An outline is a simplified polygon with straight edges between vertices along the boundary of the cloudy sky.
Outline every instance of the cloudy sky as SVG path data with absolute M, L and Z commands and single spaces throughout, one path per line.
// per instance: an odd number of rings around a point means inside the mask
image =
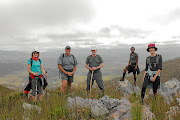
M 75 48 L 97 46 L 104 48 L 122 47 L 127 45 L 142 44 L 147 44 L 151 42 L 155 42 L 162 45 L 167 44 L 180 44 L 180 0 L 0 0 L 0 50 L 30 50 L 35 49 L 42 50 L 62 48 L 67 45 L 70 45 Z

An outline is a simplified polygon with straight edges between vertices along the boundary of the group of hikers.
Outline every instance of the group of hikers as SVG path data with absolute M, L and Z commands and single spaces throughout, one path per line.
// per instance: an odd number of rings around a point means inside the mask
M 143 78 L 143 84 L 141 92 L 141 101 L 143 104 L 145 92 L 147 87 L 148 86 L 152 87 L 154 95 L 158 94 L 157 93 L 157 90 L 160 86 L 160 73 L 162 69 L 162 59 L 161 55 L 157 54 L 156 53 L 157 49 L 154 44 L 149 44 L 146 52 L 150 52 L 150 56 L 146 58 L 146 66 Z M 39 58 L 40 53 L 37 51 L 33 51 L 32 54 L 32 58 L 28 60 L 28 71 L 30 76 L 29 79 L 29 87 L 27 86 L 24 91 L 28 94 L 30 90 L 31 87 L 32 91 L 32 98 L 35 102 L 37 98 L 34 97 L 39 93 L 38 97 L 40 101 L 41 100 L 43 96 L 43 89 L 47 86 L 47 82 L 45 78 L 46 76 L 47 78 L 47 73 L 44 69 L 42 63 L 43 63 Z M 62 53 L 59 57 L 57 61 L 57 65 L 59 69 L 61 77 L 62 82 L 61 91 L 64 94 L 68 85 L 71 90 L 71 85 L 73 81 L 75 72 L 78 64 L 75 56 L 71 54 L 71 47 L 66 45 L 65 49 L 65 53 Z M 90 91 L 95 79 L 98 86 L 102 93 L 103 95 L 104 93 L 104 83 L 102 77 L 101 68 L 105 65 L 101 56 L 97 54 L 97 50 L 94 46 L 93 48 L 92 46 L 91 51 L 92 54 L 88 56 L 85 62 L 85 66 L 89 71 L 87 75 L 87 85 L 86 89 L 89 94 Z M 134 84 L 136 87 L 136 74 L 139 74 L 140 72 L 138 65 L 138 55 L 135 51 L 135 47 L 131 47 L 130 49 L 131 51 L 129 60 L 128 64 L 125 68 L 123 73 L 123 77 L 118 81 L 124 81 L 127 70 L 129 74 L 130 73 L 133 72 L 134 78 Z M 45 77 L 41 74 L 44 73 Z

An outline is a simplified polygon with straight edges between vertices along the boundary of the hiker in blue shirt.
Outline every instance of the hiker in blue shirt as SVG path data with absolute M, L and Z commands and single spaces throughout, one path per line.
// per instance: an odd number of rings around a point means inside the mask
M 41 100 L 43 96 L 42 92 L 43 86 L 42 88 L 42 83 L 41 78 L 43 78 L 42 73 L 47 77 L 47 73 L 45 71 L 43 67 L 42 62 L 39 58 L 39 52 L 35 51 L 33 51 L 32 54 L 32 58 L 28 60 L 28 71 L 32 80 L 31 84 L 32 90 L 32 97 L 33 101 L 35 101 L 36 87 L 36 81 L 37 79 L 37 83 L 38 91 L 37 91 L 39 95 L 39 100 Z

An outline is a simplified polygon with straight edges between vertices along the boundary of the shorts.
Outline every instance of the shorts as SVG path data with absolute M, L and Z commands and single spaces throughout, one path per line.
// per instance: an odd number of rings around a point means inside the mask
M 62 73 L 61 74 L 61 78 L 62 82 L 64 80 L 66 80 L 70 83 L 74 82 L 73 81 L 74 75 L 70 76 L 66 75 L 68 74 Z
M 125 68 L 128 69 L 128 73 L 129 73 L 133 72 L 134 76 L 136 73 L 136 71 L 138 75 L 140 72 L 139 68 L 138 66 L 136 70 L 135 71 L 136 64 L 131 64 L 127 67 Z

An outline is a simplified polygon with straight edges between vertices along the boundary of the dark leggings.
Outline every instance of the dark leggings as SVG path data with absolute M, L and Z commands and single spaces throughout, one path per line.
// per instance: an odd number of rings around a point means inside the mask
M 149 79 L 147 74 L 146 73 L 144 80 L 141 93 L 141 98 L 144 98 L 146 89 L 149 83 L 152 83 L 153 85 L 153 93 L 156 94 L 157 92 L 157 90 L 160 84 L 160 78 L 158 75 L 157 77 L 155 81 L 156 82 L 151 82 L 150 79 Z

